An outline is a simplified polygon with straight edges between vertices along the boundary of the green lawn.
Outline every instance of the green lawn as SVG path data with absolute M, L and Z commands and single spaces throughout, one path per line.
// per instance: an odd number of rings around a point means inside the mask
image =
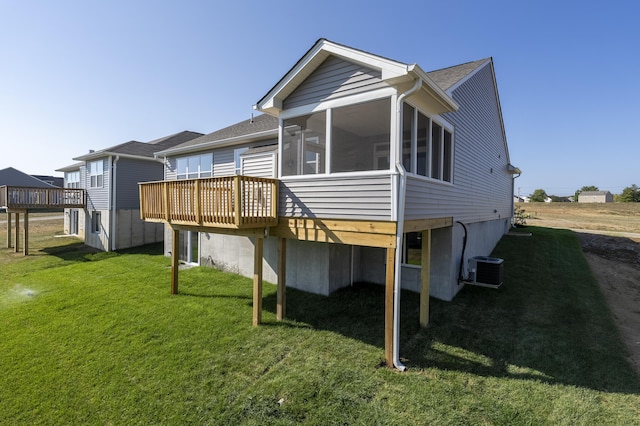
M 506 280 L 502 289 L 465 288 L 452 303 L 431 300 L 431 326 L 423 331 L 418 326 L 418 294 L 403 293 L 401 355 L 409 371 L 401 373 L 383 366 L 383 287 L 360 285 L 325 298 L 288 289 L 286 322 L 275 321 L 275 286 L 265 284 L 263 326 L 251 327 L 252 281 L 203 267 L 181 271 L 180 295 L 171 297 L 169 259 L 161 256 L 161 247 L 150 246 L 136 252 L 95 253 L 68 239 L 44 239 L 27 259 L 2 249 L 0 258 L 0 424 L 365 424 L 509 424 L 623 425 L 640 424 L 640 381 L 625 361 L 624 350 L 603 299 L 581 253 L 576 237 L 568 231 L 529 227 L 533 237 L 505 237 L 493 254 L 505 259 Z

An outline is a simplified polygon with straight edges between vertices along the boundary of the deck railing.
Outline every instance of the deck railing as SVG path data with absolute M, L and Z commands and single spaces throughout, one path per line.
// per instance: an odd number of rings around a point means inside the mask
M 270 226 L 277 224 L 277 196 L 278 180 L 245 176 L 224 177 L 150 182 L 140 184 L 140 211 L 142 220 L 208 227 L 243 228 Z
M 7 186 L 0 186 L 0 207 L 11 209 L 41 209 L 74 208 L 83 208 L 86 204 L 85 190 L 72 188 L 47 188 L 29 187 Z

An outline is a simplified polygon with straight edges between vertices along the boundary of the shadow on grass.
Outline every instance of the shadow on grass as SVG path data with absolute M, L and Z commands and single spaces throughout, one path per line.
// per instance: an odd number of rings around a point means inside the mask
M 437 369 L 457 371 L 488 377 L 500 377 L 576 386 L 610 392 L 640 394 L 640 382 L 625 358 L 626 353 L 605 302 L 583 256 L 576 235 L 569 231 L 540 228 L 529 228 L 534 235 L 529 238 L 504 237 L 492 254 L 505 259 L 505 285 L 499 290 L 468 286 L 451 302 L 430 300 L 430 325 L 425 330 L 419 327 L 419 294 L 402 291 L 400 355 L 409 369 Z M 332 331 L 384 349 L 384 286 L 360 284 L 323 297 L 287 288 L 287 318 L 319 329 Z M 276 312 L 276 294 L 271 294 L 263 301 L 265 309 Z
M 73 243 L 50 247 L 43 248 L 40 251 L 68 262 L 79 262 L 96 261 L 127 254 L 160 255 L 163 253 L 163 243 L 157 243 L 115 251 L 116 252 L 107 252 L 88 246 L 81 242 L 73 242 Z

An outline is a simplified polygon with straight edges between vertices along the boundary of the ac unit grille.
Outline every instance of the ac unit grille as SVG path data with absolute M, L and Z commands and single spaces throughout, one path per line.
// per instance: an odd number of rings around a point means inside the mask
M 503 268 L 504 259 L 478 256 L 473 258 L 469 259 L 472 281 L 474 284 L 498 287 L 503 284 L 504 276 L 504 266 Z

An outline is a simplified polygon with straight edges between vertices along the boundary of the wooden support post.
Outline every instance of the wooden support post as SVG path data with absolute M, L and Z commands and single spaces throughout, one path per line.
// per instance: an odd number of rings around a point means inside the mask
M 395 266 L 395 249 L 391 248 L 387 248 L 386 253 L 386 268 L 385 291 L 385 358 L 388 366 L 393 366 L 393 340 L 394 294 Z
M 13 233 L 12 226 L 12 215 L 13 214 L 8 211 L 7 212 L 7 248 L 11 248 L 13 244 L 12 243 L 12 231 Z
M 430 263 L 431 253 L 431 229 L 422 231 L 421 264 L 421 280 L 420 303 L 420 308 L 419 319 L 421 327 L 426 327 L 429 323 L 429 305 L 430 283 L 430 277 L 431 267 Z
M 278 243 L 279 243 L 278 247 L 277 284 L 277 320 L 283 320 L 286 314 L 286 238 L 279 238 Z
M 179 242 L 180 230 L 172 228 L 172 241 L 171 264 L 171 294 L 178 294 L 179 252 L 180 247 Z
M 16 218 L 15 223 L 15 251 L 17 254 L 20 250 L 19 245 L 20 247 L 20 241 L 19 224 L 20 220 L 19 219 L 19 214 L 17 211 L 15 214 Z
M 29 233 L 28 211 L 24 211 L 24 222 L 23 229 L 24 233 L 23 244 L 23 252 L 24 256 L 28 255 Z
M 263 246 L 264 238 L 260 237 L 255 238 L 254 257 L 254 268 L 253 291 L 253 326 L 258 326 L 262 321 L 262 285 L 263 273 L 262 269 L 263 257 Z

